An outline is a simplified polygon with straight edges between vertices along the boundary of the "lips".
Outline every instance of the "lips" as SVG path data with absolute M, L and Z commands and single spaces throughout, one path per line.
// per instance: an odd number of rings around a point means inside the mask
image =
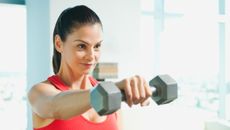
M 90 68 L 95 64 L 89 63 L 83 63 L 83 64 L 86 68 Z

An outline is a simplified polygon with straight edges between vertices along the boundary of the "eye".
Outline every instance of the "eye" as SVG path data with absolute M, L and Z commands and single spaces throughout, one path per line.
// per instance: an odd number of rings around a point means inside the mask
M 96 49 L 100 49 L 101 45 L 101 43 L 97 44 L 96 44 L 94 48 Z
M 79 49 L 85 49 L 86 47 L 86 45 L 84 44 L 78 44 L 77 47 Z

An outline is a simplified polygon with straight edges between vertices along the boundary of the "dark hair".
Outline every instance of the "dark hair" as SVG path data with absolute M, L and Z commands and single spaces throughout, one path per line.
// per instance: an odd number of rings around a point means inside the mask
M 68 34 L 69 34 L 74 30 L 72 29 L 77 29 L 83 26 L 83 25 L 92 24 L 92 25 L 97 23 L 101 25 L 102 28 L 102 24 L 100 20 L 100 19 L 95 12 L 86 6 L 82 5 L 79 5 L 74 7 L 65 9 L 59 16 L 56 22 L 53 34 L 53 44 L 56 44 L 55 43 L 55 36 L 58 35 L 59 35 L 62 41 L 65 41 Z M 55 74 L 59 71 L 61 59 L 61 54 L 56 50 L 55 45 L 53 47 L 53 59 L 52 57 L 53 70 Z

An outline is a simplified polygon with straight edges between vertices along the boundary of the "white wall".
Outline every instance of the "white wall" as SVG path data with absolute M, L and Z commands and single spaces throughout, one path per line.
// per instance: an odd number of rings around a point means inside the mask
M 181 105 L 174 106 L 170 104 L 169 104 L 158 106 L 154 104 L 146 107 L 141 108 L 141 109 L 137 107 L 131 108 L 124 108 L 122 109 L 123 113 L 124 125 L 124 130 L 228 130 L 226 129 L 210 129 L 212 128 L 212 124 L 204 123 L 207 121 L 211 119 L 213 119 L 213 115 L 211 115 L 206 111 L 203 110 L 190 107 L 185 107 Z M 219 123 L 217 128 L 230 128 Z M 212 122 L 213 124 L 217 122 Z
M 126 1 L 118 0 L 99 0 L 95 1 L 89 0 L 74 0 L 70 1 L 58 0 L 51 0 L 50 2 L 51 30 L 53 30 L 56 20 L 58 16 L 65 8 L 83 4 L 89 7 L 95 11 L 101 19 L 103 25 L 104 33 L 104 42 L 102 46 L 102 53 L 101 62 L 119 62 L 119 78 L 121 78 L 133 75 L 139 73 L 140 69 L 139 57 L 140 31 L 140 7 L 139 0 L 124 0 Z
M 221 120 L 213 119 L 214 120 L 207 121 L 205 124 L 205 130 L 230 130 L 230 122 L 225 120 Z

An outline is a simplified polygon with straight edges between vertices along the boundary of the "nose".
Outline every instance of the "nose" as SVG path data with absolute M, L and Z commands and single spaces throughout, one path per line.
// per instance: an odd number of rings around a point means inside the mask
M 88 61 L 92 61 L 94 59 L 95 55 L 94 49 L 90 49 L 87 51 L 86 58 Z

